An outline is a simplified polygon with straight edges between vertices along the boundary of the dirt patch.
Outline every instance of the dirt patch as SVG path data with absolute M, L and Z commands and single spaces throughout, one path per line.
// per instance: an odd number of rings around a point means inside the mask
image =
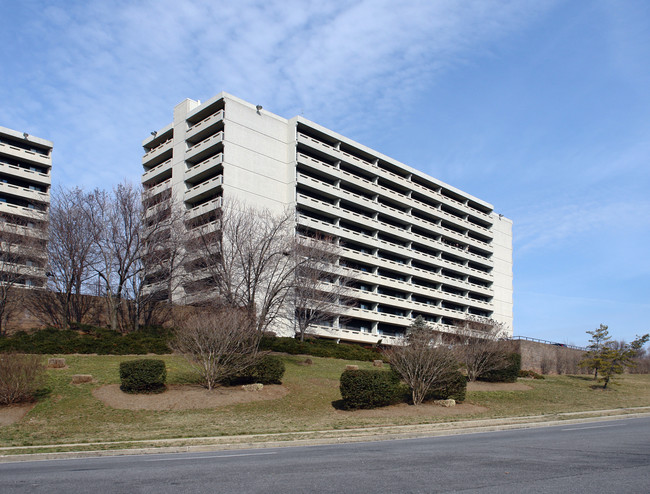
M 525 391 L 533 388 L 523 383 L 496 383 L 476 381 L 474 382 L 469 382 L 467 385 L 467 391 Z
M 470 404 L 458 404 L 453 407 L 444 407 L 431 403 L 424 403 L 418 406 L 414 406 L 404 403 L 375 409 L 350 411 L 337 411 L 338 414 L 348 414 L 353 413 L 355 417 L 380 418 L 403 417 L 446 417 L 462 415 L 468 415 L 483 412 L 488 409 L 484 407 Z
M 278 399 L 288 394 L 288 389 L 280 385 L 265 385 L 263 389 L 258 391 L 246 391 L 239 387 L 231 387 L 218 388 L 210 391 L 199 386 L 187 385 L 169 386 L 165 393 L 155 394 L 131 394 L 122 392 L 117 384 L 113 384 L 100 387 L 92 391 L 93 395 L 105 404 L 113 408 L 136 410 L 181 410 L 215 408 L 235 404 Z
M 4 406 L 0 407 L 0 426 L 5 426 L 10 425 L 19 421 L 37 404 L 35 403 L 27 403 L 29 404 L 14 405 Z

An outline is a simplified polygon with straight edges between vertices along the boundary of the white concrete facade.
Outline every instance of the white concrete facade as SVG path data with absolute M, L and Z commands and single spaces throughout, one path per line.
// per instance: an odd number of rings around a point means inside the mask
M 54 144 L 47 140 L 0 126 L 0 240 L 0 248 L 12 252 L 11 257 L 12 261 L 3 263 L 4 267 L 22 275 L 15 282 L 30 286 L 44 286 L 45 279 L 47 227 L 50 199 L 51 173 L 51 155 Z M 10 264 L 19 264 L 19 266 L 10 266 Z
M 184 205 L 191 218 L 210 213 L 231 198 L 269 209 L 296 208 L 296 231 L 309 233 L 318 232 L 338 240 L 341 247 L 341 262 L 356 280 L 354 288 L 358 306 L 348 310 L 345 318 L 329 327 L 312 328 L 317 334 L 351 341 L 391 343 L 419 314 L 440 331 L 453 332 L 453 323 L 472 315 L 490 317 L 506 324 L 512 334 L 512 221 L 493 211 L 492 205 L 299 116 L 288 120 L 223 92 L 203 104 L 187 99 L 174 108 L 174 122 L 143 141 L 144 150 L 142 183 L 150 195 L 169 194 Z

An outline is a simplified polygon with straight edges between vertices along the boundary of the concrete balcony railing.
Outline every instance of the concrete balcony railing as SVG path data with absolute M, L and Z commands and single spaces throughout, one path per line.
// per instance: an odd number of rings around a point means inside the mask
M 207 173 L 215 167 L 221 165 L 223 162 L 223 153 L 219 153 L 202 162 L 187 169 L 184 173 L 184 180 L 189 181 L 203 174 Z
M 186 139 L 191 139 L 199 133 L 210 129 L 219 124 L 223 121 L 224 117 L 224 110 L 219 110 L 219 111 L 194 124 L 190 126 L 186 134 Z
M 172 168 L 172 159 L 170 159 L 161 163 L 146 171 L 142 176 L 142 183 L 146 184 L 156 180 L 159 176 L 168 172 L 171 172 Z
M 42 185 L 49 186 L 51 183 L 51 178 L 49 174 L 41 173 L 18 166 L 0 162 L 0 173 L 15 177 Z
M 51 156 L 28 150 L 23 149 L 19 147 L 0 142 L 0 152 L 16 157 L 18 159 L 51 168 Z
M 0 202 L 0 213 L 14 215 L 22 217 L 26 219 L 32 219 L 38 221 L 46 221 L 48 213 L 45 211 L 30 208 L 3 202 Z
M 7 183 L 0 182 L 0 192 L 17 197 L 19 197 L 31 201 L 42 203 L 49 203 L 50 199 L 49 193 L 33 190 L 29 188 L 19 186 Z
M 201 197 L 207 195 L 212 192 L 223 184 L 223 175 L 218 175 L 189 189 L 185 192 L 184 201 L 191 202 L 195 200 L 200 200 Z
M 209 150 L 214 146 L 222 142 L 223 142 L 223 132 L 217 132 L 217 133 L 198 143 L 188 148 L 185 154 L 185 160 L 193 160 L 199 159 L 201 154 Z
M 154 160 L 159 156 L 164 153 L 172 149 L 173 141 L 173 137 L 165 141 L 154 148 L 150 149 L 149 151 L 144 154 L 142 161 L 143 165 Z
M 213 211 L 222 207 L 222 199 L 223 198 L 219 197 L 215 199 L 207 202 L 200 205 L 187 210 L 186 215 L 186 219 L 190 220 L 209 212 Z

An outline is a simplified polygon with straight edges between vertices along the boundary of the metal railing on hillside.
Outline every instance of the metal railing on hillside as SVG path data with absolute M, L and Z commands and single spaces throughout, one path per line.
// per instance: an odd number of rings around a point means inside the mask
M 586 348 L 573 345 L 555 342 L 536 338 L 521 336 L 514 336 L 509 339 L 512 340 L 523 340 L 537 342 L 556 346 L 563 347 L 584 351 L 588 351 L 588 349 Z

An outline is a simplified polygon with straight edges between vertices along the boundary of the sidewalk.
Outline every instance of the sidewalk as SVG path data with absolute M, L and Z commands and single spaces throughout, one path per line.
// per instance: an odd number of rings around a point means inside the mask
M 105 442 L 8 447 L 0 447 L 0 463 L 20 461 L 40 461 L 44 460 L 89 457 L 211 451 L 220 450 L 255 449 L 328 444 L 404 439 L 495 431 L 502 430 L 540 427 L 650 416 L 650 407 L 626 408 L 519 417 L 511 417 L 494 419 L 462 420 L 452 422 L 398 426 L 388 426 L 348 429 L 248 435 L 133 441 Z

